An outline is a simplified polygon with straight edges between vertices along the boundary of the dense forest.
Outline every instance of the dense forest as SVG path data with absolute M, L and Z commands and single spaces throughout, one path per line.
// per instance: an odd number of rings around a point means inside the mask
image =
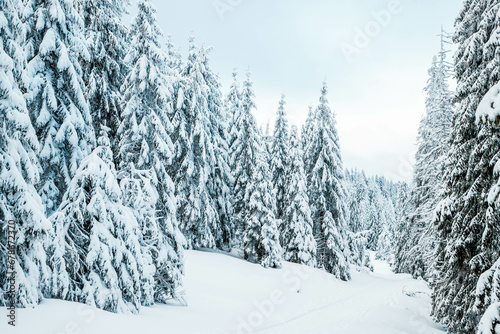
M 184 250 L 210 250 L 240 253 L 245 260 L 272 269 L 280 269 L 285 261 L 322 269 L 339 280 L 350 281 L 352 270 L 373 270 L 370 256 L 390 262 L 394 271 L 427 281 L 432 288 L 432 316 L 455 334 L 475 333 L 494 334 L 500 327 L 499 193 L 500 160 L 500 83 L 500 0 L 465 0 L 453 35 L 442 34 L 442 48 L 437 52 L 428 73 L 426 112 L 420 123 L 413 180 L 405 184 L 344 167 L 335 113 L 329 103 L 327 82 L 318 85 L 318 98 L 301 129 L 288 123 L 286 97 L 277 98 L 274 127 L 263 132 L 254 115 L 257 108 L 251 73 L 247 71 L 242 81 L 235 69 L 231 86 L 225 91 L 210 61 L 211 47 L 197 45 L 192 35 L 185 57 L 159 27 L 154 6 L 147 0 L 139 0 L 137 12 L 129 27 L 123 20 L 130 4 L 119 0 L 0 0 L 0 222 L 0 305 L 35 306 L 45 299 L 63 299 L 118 313 L 138 313 L 141 307 L 174 300 L 184 305 Z M 18 286 L 15 296 L 9 295 L 9 273 L 15 272 Z M 16 223 L 15 245 L 11 247 L 8 241 L 9 220 Z M 453 42 L 458 48 L 452 62 L 447 52 Z M 450 81 L 457 80 L 456 92 L 450 88 Z M 15 263 L 8 260 L 11 253 L 16 255 Z

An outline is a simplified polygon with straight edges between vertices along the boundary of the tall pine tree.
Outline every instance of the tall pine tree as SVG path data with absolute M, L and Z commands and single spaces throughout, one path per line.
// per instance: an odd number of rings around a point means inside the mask
M 183 262 L 183 245 L 185 241 L 178 227 L 176 215 L 175 189 L 171 178 L 167 171 L 172 161 L 173 151 L 173 144 L 171 140 L 172 125 L 169 119 L 173 89 L 166 74 L 167 58 L 159 43 L 159 39 L 162 35 L 155 16 L 156 11 L 149 1 L 141 0 L 138 4 L 138 12 L 133 21 L 130 31 L 131 48 L 125 59 L 131 70 L 123 86 L 123 119 L 118 131 L 120 142 L 120 153 L 119 176 L 124 188 L 134 189 L 127 196 L 137 196 L 147 206 L 154 208 L 154 213 L 146 210 L 134 210 L 144 235 L 143 246 L 148 248 L 156 270 L 154 275 L 155 285 L 154 301 L 165 302 L 171 298 L 182 299 L 178 294 L 182 284 Z M 134 201 L 133 197 L 127 201 Z
M 245 224 L 243 234 L 243 243 L 244 257 L 251 262 L 259 263 L 266 268 L 281 268 L 281 249 L 279 241 L 279 233 L 277 224 L 274 213 L 275 207 L 273 188 L 271 182 L 271 174 L 266 160 L 266 156 L 259 138 L 255 138 L 256 140 L 250 143 L 254 148 L 256 154 L 254 162 L 255 166 L 252 172 L 245 194 L 245 205 L 244 214 Z
M 259 135 L 252 112 L 256 107 L 254 100 L 255 96 L 250 78 L 250 73 L 247 73 L 247 78 L 243 84 L 243 88 L 241 94 L 241 115 L 235 119 L 235 123 L 232 127 L 232 140 L 234 139 L 230 148 L 231 160 L 234 182 L 233 190 L 234 202 L 234 217 L 237 242 L 241 244 L 243 231 L 245 226 L 245 208 L 246 204 L 245 199 L 247 188 L 252 176 L 253 170 L 255 168 L 254 163 L 257 159 L 258 152 L 256 151 L 256 147 L 252 144 Z
M 48 215 L 52 214 L 57 208 L 67 187 L 83 158 L 87 156 L 95 144 L 95 139 L 89 107 L 84 92 L 80 59 L 89 60 L 89 55 L 83 33 L 83 21 L 71 0 L 28 0 L 24 11 L 26 26 L 26 46 L 27 67 L 26 98 L 29 112 L 40 143 L 39 155 L 41 166 L 41 178 L 38 188 Z
M 231 148 L 234 178 L 234 209 L 237 232 L 246 259 L 252 262 L 259 263 L 265 267 L 277 268 L 281 267 L 281 249 L 279 243 L 279 233 L 274 213 L 275 207 L 271 182 L 271 176 L 262 141 L 261 134 L 258 130 L 252 111 L 256 107 L 254 101 L 254 94 L 249 72 L 241 93 L 242 105 L 241 114 L 235 127 L 239 131 Z
M 444 48 L 447 38 L 443 31 L 441 50 L 438 57 L 434 58 L 432 66 L 429 71 L 429 81 L 425 89 L 427 93 L 426 106 L 426 113 L 421 121 L 418 133 L 418 150 L 416 154 L 416 160 L 411 197 L 414 212 L 408 212 L 408 216 L 402 219 L 408 220 L 406 226 L 409 230 L 407 238 L 399 240 L 408 244 L 400 248 L 407 248 L 406 252 L 397 254 L 403 257 L 398 260 L 398 272 L 410 273 L 415 277 L 423 277 L 430 280 L 432 275 L 436 237 L 433 219 L 433 214 L 436 207 L 441 198 L 442 178 L 449 149 L 449 139 L 453 114 L 452 103 L 452 94 L 448 87 L 447 80 L 450 74 L 450 66 L 446 61 L 446 52 Z
M 187 240 L 189 248 L 220 248 L 227 249 L 231 246 L 233 229 L 231 225 L 231 196 L 230 189 L 232 180 L 229 168 L 229 160 L 226 128 L 219 83 L 217 77 L 209 67 L 208 54 L 210 50 L 203 47 L 198 51 L 194 45 L 194 38 L 191 38 L 190 52 L 187 63 L 182 73 L 181 87 L 183 99 L 177 101 L 176 124 L 183 128 L 178 130 L 175 145 L 176 167 L 177 171 L 175 179 L 178 208 L 178 217 L 181 228 Z
M 270 156 L 270 161 L 272 177 L 272 182 L 276 195 L 276 219 L 278 219 L 280 232 L 282 238 L 284 229 L 283 225 L 286 203 L 285 204 L 286 185 L 288 176 L 287 174 L 289 167 L 289 143 L 288 122 L 285 107 L 285 96 L 282 95 L 276 117 L 276 121 L 274 129 L 274 134 L 272 138 L 272 144 Z M 282 241 L 282 246 L 285 246 L 283 238 Z
M 340 150 L 335 118 L 328 104 L 327 95 L 327 86 L 324 82 L 321 91 L 320 104 L 316 111 L 312 140 L 307 149 L 306 157 L 311 157 L 309 175 L 309 194 L 314 225 L 313 232 L 317 242 L 318 251 L 317 255 L 318 265 L 342 280 L 350 279 L 348 254 L 345 234 L 347 228 L 344 213 L 344 173 Z
M 445 185 L 444 198 L 437 210 L 438 250 L 436 263 L 437 275 L 433 298 L 433 313 L 436 319 L 446 324 L 450 333 L 472 333 L 476 331 L 481 311 L 474 308 L 475 298 L 474 293 L 480 275 L 492 266 L 496 260 L 498 248 L 497 241 L 499 239 L 497 214 L 489 211 L 488 194 L 495 181 L 494 167 L 499 158 L 500 143 L 497 127 L 489 122 L 476 123 L 476 111 L 480 102 L 493 85 L 500 80 L 498 69 L 500 58 L 497 38 L 500 25 L 498 14 L 500 4 L 496 1 L 476 0 L 466 1 L 456 23 L 456 32 L 454 38 L 459 46 L 455 58 L 455 68 L 458 80 L 457 91 L 457 98 L 460 105 L 453 118 L 452 141 L 448 157 L 449 162 L 444 175 Z
M 23 41 L 23 28 L 19 16 L 22 6 L 21 1 L 11 0 L 0 0 L 0 222 L 0 305 L 5 306 L 13 304 L 20 308 L 39 303 L 50 276 L 45 248 L 48 238 L 52 237 L 52 226 L 45 216 L 41 200 L 34 186 L 39 181 L 38 158 L 39 143 L 28 113 L 27 107 L 19 87 L 25 64 L 24 55 L 21 45 Z M 7 296 L 9 279 L 15 271 L 16 292 L 15 296 Z M 9 254 L 16 257 L 16 263 L 8 263 Z M 12 225 L 7 224 L 12 220 Z
M 83 77 L 86 88 L 85 94 L 87 99 L 92 117 L 95 132 L 99 134 L 101 126 L 105 124 L 110 130 L 109 136 L 111 140 L 115 139 L 121 116 L 121 98 L 120 87 L 123 83 L 126 72 L 124 60 L 127 50 L 127 36 L 128 30 L 122 20 L 129 4 L 128 0 L 76 0 L 75 2 L 83 18 L 86 40 L 90 58 L 82 60 Z M 113 150 L 116 154 L 116 142 L 112 142 Z
M 242 104 L 241 100 L 239 83 L 237 78 L 238 74 L 237 70 L 233 69 L 233 80 L 228 93 L 224 102 L 224 107 L 228 125 L 228 140 L 229 150 L 232 147 L 239 133 L 239 129 L 238 127 L 239 121 L 238 121 L 241 116 L 242 112 L 241 108 Z
M 55 242 L 63 247 L 66 270 L 58 279 L 68 285 L 61 287 L 69 292 L 62 298 L 87 304 L 108 311 L 121 313 L 138 312 L 141 298 L 140 273 L 137 261 L 142 259 L 138 237 L 140 233 L 138 224 L 130 208 L 123 206 L 121 191 L 117 181 L 109 139 L 106 132 L 106 128 L 102 127 L 103 132 L 98 141 L 99 146 L 87 157 L 82 162 L 66 193 L 59 209 L 51 218 L 56 229 L 56 236 L 62 240 Z
M 312 233 L 313 223 L 311 216 L 311 211 L 309 205 L 309 198 L 307 194 L 307 182 L 304 169 L 303 158 L 303 154 L 297 128 L 293 125 L 290 136 L 289 165 L 286 171 L 284 179 L 285 182 L 283 203 L 284 209 L 281 237 L 284 253 L 283 258 L 287 261 L 312 266 L 316 266 L 316 242 Z

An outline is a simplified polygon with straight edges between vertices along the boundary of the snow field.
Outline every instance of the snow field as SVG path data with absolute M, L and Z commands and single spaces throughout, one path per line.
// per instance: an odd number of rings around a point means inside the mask
M 18 310 L 18 327 L 13 328 L 3 321 L 0 326 L 0 333 L 45 334 L 128 334 L 165 332 L 171 334 L 249 334 L 253 333 L 276 334 L 286 333 L 295 334 L 391 334 L 444 333 L 443 329 L 430 320 L 430 291 L 425 282 L 414 280 L 408 275 L 394 275 L 386 263 L 374 259 L 375 273 L 353 270 L 353 280 L 349 282 L 340 281 L 322 271 L 285 262 L 282 270 L 267 269 L 244 261 L 235 256 L 208 252 L 187 251 L 186 256 L 186 273 L 185 284 L 188 306 L 184 307 L 174 304 L 142 308 L 139 315 L 119 315 L 94 309 L 85 305 L 55 300 L 47 300 L 35 309 Z

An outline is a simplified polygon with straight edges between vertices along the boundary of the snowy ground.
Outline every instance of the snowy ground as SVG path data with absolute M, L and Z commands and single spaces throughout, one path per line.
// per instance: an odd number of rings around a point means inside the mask
M 45 301 L 36 309 L 18 310 L 18 326 L 14 329 L 7 325 L 6 316 L 0 323 L 0 333 L 53 334 L 115 334 L 143 334 L 158 333 L 181 334 L 247 334 L 251 333 L 272 334 L 349 334 L 443 333 L 443 329 L 429 319 L 430 305 L 429 290 L 424 282 L 413 280 L 409 275 L 394 275 L 386 263 L 375 261 L 375 273 L 354 272 L 352 282 L 341 282 L 320 271 L 286 263 L 282 270 L 267 270 L 234 257 L 222 254 L 198 252 L 186 252 L 186 298 L 190 306 L 166 305 L 143 309 L 140 315 L 115 315 L 73 303 L 51 300 Z M 410 298 L 405 292 L 419 292 Z

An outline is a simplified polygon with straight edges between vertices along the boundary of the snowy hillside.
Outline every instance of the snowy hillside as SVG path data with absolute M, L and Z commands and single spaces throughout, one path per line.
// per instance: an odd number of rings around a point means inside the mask
M 429 318 L 430 292 L 423 281 L 415 281 L 408 275 L 396 275 L 391 272 L 387 263 L 374 260 L 375 273 L 353 271 L 353 279 L 349 282 L 343 282 L 324 272 L 285 262 L 282 270 L 267 270 L 232 256 L 222 254 L 188 251 L 186 255 L 186 296 L 189 306 L 168 305 L 142 309 L 139 315 L 118 315 L 90 308 L 79 304 L 55 300 L 46 300 L 34 310 L 19 310 L 18 327 L 14 329 L 2 321 L 0 329 L 1 334 L 20 333 L 73 333 L 92 334 L 111 333 L 130 334 L 163 332 L 171 334 L 211 334 L 254 333 L 273 334 L 356 333 L 387 334 L 405 333 L 412 334 L 421 333 L 430 334 L 443 332 Z

